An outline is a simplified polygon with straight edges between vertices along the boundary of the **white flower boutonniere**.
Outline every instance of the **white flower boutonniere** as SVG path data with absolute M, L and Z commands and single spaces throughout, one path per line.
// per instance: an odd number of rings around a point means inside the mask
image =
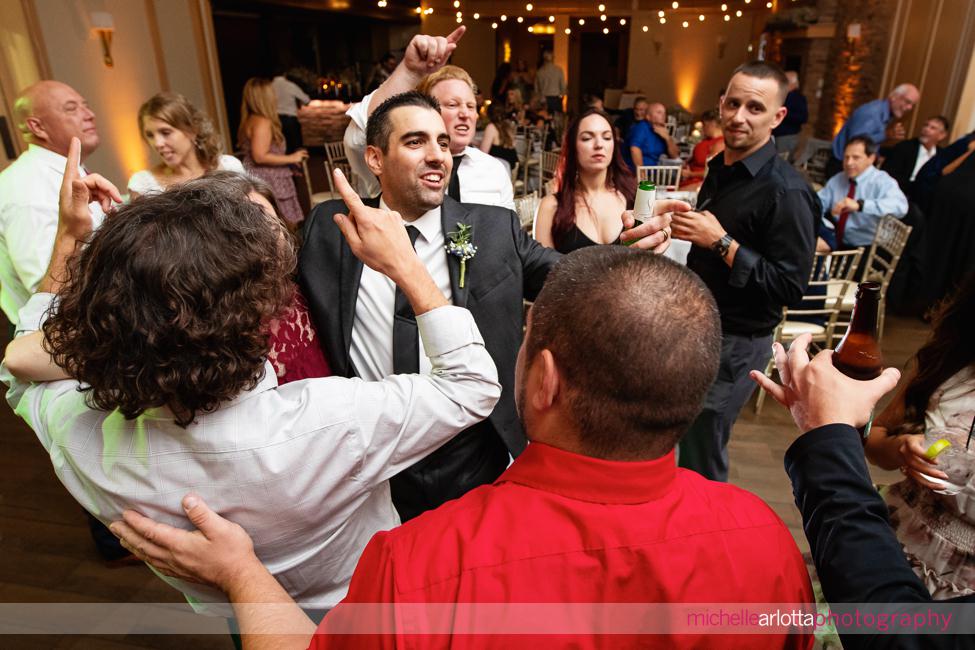
M 460 259 L 460 270 L 459 287 L 463 288 L 465 283 L 466 265 L 467 260 L 472 259 L 477 251 L 476 246 L 471 242 L 472 232 L 472 226 L 457 222 L 458 231 L 448 233 L 448 240 L 445 246 L 448 253 Z

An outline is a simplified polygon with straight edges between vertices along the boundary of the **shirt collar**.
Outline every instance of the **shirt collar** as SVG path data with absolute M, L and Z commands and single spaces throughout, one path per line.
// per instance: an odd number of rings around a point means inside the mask
M 429 243 L 435 241 L 442 228 L 441 219 L 441 206 L 437 206 L 424 214 L 412 222 L 408 222 L 404 220 L 404 225 L 411 225 L 415 227 L 419 230 L 421 236 Z M 386 210 L 390 209 L 384 200 L 380 195 L 379 207 Z
M 865 182 L 869 181 L 870 178 L 878 171 L 877 168 L 871 165 L 858 176 L 854 179 L 857 184 L 860 185 Z M 851 179 L 847 179 L 848 184 Z
M 714 166 L 720 169 L 725 167 L 732 168 L 739 164 L 747 170 L 750 176 L 755 177 L 765 164 L 770 160 L 777 155 L 776 146 L 770 138 L 763 146 L 745 158 L 731 165 L 726 165 L 724 161 L 725 152 L 723 151 L 718 155 L 713 158 L 709 166 Z
M 604 460 L 578 454 L 534 441 L 498 479 L 496 483 L 511 482 L 585 502 L 612 504 L 631 504 L 644 503 L 657 499 L 669 491 L 676 477 L 675 455 L 673 451 L 659 458 L 649 461 L 624 462 Z
M 225 403 L 228 406 L 236 405 L 249 399 L 256 395 L 278 387 L 278 382 L 276 372 L 270 361 L 265 360 L 263 377 L 258 382 L 256 386 L 250 390 L 241 393 L 231 400 Z
M 37 159 L 44 165 L 55 169 L 63 174 L 67 161 L 67 157 L 39 145 L 33 144 L 28 144 L 28 154 L 32 157 Z

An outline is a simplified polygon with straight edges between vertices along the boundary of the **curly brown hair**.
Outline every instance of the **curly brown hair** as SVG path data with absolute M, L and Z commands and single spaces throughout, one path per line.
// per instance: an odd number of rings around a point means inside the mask
M 168 406 L 180 427 L 190 425 L 198 412 L 209 412 L 261 381 L 268 348 L 268 322 L 281 314 L 294 295 L 290 278 L 296 262 L 294 249 L 280 224 L 271 219 L 236 186 L 214 179 L 199 179 L 173 187 L 163 193 L 139 197 L 110 216 L 92 236 L 87 246 L 68 263 L 68 281 L 61 292 L 59 306 L 43 326 L 46 347 L 56 364 L 81 383 L 92 408 L 120 411 L 127 419 L 134 419 L 150 408 Z

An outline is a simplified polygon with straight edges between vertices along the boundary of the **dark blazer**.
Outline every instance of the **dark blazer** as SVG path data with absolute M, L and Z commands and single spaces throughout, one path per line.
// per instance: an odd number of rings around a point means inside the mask
M 872 485 L 858 432 L 848 425 L 833 424 L 812 430 L 798 439 L 785 454 L 785 466 L 792 482 L 796 503 L 802 514 L 803 524 L 825 597 L 834 612 L 843 611 L 841 603 L 877 603 L 909 609 L 912 604 L 932 603 L 930 594 L 912 570 L 889 523 L 887 506 Z M 975 644 L 971 637 L 940 635 L 845 634 L 840 630 L 843 647 L 849 650 L 857 648 L 973 648 Z M 957 603 L 975 603 L 975 596 L 966 596 L 942 602 Z
M 914 168 L 920 146 L 920 142 L 918 138 L 905 140 L 892 147 L 885 157 L 881 168 L 897 181 L 902 191 L 909 196 L 912 183 L 910 178 Z
M 472 243 L 478 248 L 475 256 L 467 262 L 465 286 L 459 287 L 460 260 L 448 254 L 453 304 L 470 310 L 497 368 L 503 391 L 489 420 L 514 457 L 521 453 L 527 443 L 514 406 L 514 368 L 524 329 L 523 300 L 535 300 L 549 271 L 562 255 L 539 244 L 524 232 L 515 213 L 502 207 L 459 203 L 446 196 L 442 208 L 443 233 L 456 232 L 458 223 L 472 225 Z M 363 264 L 354 255 L 333 221 L 334 213 L 348 213 L 344 201 L 332 200 L 317 206 L 305 221 L 303 245 L 300 253 L 298 280 L 308 302 L 310 313 L 334 374 L 341 376 L 355 376 L 350 355 L 352 327 Z M 378 197 L 364 202 L 375 208 L 380 201 Z

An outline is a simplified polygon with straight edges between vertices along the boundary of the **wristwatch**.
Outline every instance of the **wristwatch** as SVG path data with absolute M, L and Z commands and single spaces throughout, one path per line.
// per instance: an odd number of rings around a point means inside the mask
M 720 257 L 723 258 L 728 254 L 731 245 L 734 240 L 727 232 L 726 234 L 712 244 L 710 249 Z
M 857 200 L 858 208 L 857 212 L 858 212 L 862 213 L 864 209 L 864 201 L 863 199 L 859 199 Z

